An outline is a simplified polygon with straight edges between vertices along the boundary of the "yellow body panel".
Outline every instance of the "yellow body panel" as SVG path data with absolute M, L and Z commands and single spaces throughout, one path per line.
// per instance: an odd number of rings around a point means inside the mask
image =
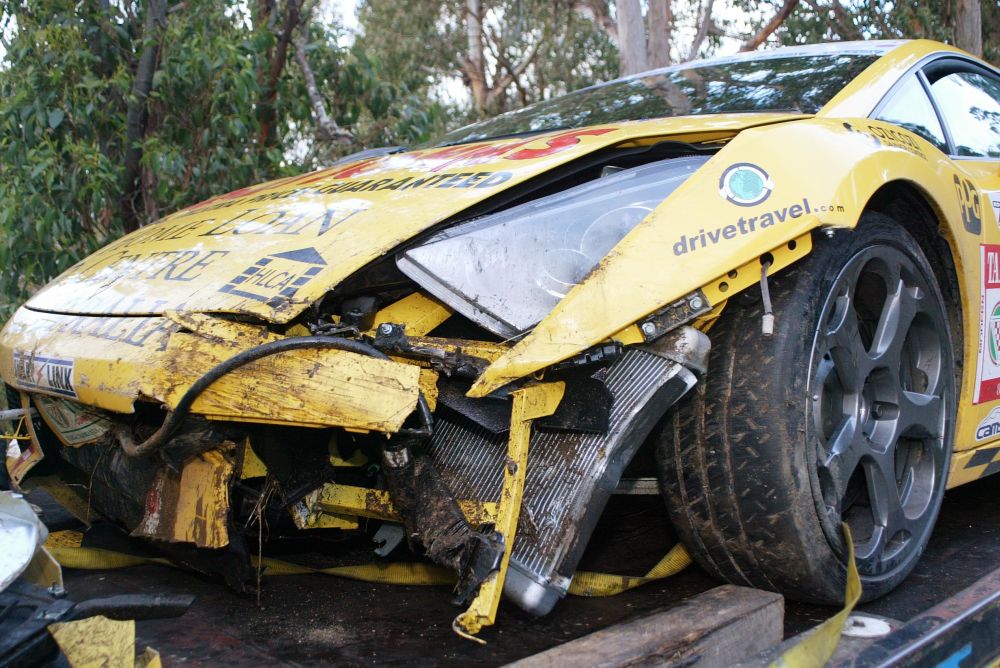
M 186 461 L 179 472 L 164 466 L 157 474 L 146 496 L 145 515 L 131 534 L 169 542 L 188 542 L 204 548 L 220 548 L 229 544 L 229 482 L 235 468 L 227 453 L 220 449 L 205 452 Z M 230 442 L 227 450 L 233 450 Z
M 74 399 L 82 403 L 121 413 L 132 413 L 135 400 L 142 396 L 174 407 L 186 390 L 206 371 L 239 351 L 281 338 L 258 326 L 242 325 L 207 316 L 170 314 L 167 318 L 108 318 L 56 315 L 21 309 L 8 324 L 0 348 L 0 374 L 13 384 L 30 390 Z M 396 431 L 416 405 L 422 371 L 413 365 L 381 360 L 347 352 L 328 350 L 302 350 L 283 353 L 249 364 L 213 384 L 194 402 L 193 411 L 218 419 L 297 424 L 307 426 L 342 426 L 361 430 Z M 66 360 L 72 373 L 67 387 L 32 385 L 29 370 L 47 373 L 39 360 Z M 14 371 L 14 350 L 24 353 L 22 368 L 35 359 L 30 368 Z
M 504 552 L 499 570 L 487 576 L 471 606 L 454 620 L 453 628 L 464 634 L 474 635 L 484 627 L 494 623 L 515 539 L 527 470 L 529 444 L 533 420 L 554 414 L 565 392 L 565 383 L 561 381 L 527 386 L 512 393 L 513 404 L 507 458 L 500 501 L 497 509 L 496 528 L 504 538 Z
M 403 242 L 487 198 L 598 149 L 630 141 L 669 135 L 683 139 L 703 131 L 714 137 L 730 136 L 746 127 L 799 117 L 793 114 L 763 113 L 660 119 L 552 132 L 530 137 L 428 149 L 369 159 L 237 191 L 188 208 L 124 237 L 83 260 L 40 291 L 28 303 L 33 308 L 60 313 L 136 315 L 160 314 L 166 310 L 241 313 L 263 317 L 273 322 L 288 322 L 340 281 Z
M 393 521 L 400 521 L 389 494 L 384 490 L 336 484 L 326 484 L 322 489 L 316 503 L 317 507 L 328 513 L 348 515 Z M 492 502 L 479 502 L 472 500 L 458 500 L 459 506 L 471 524 L 476 526 L 495 522 L 497 517 L 497 504 Z
M 873 132 L 901 132 L 889 124 L 863 119 L 813 119 L 748 129 L 731 141 L 637 226 L 607 255 L 584 282 L 576 286 L 538 326 L 484 373 L 470 391 L 470 396 L 483 396 L 512 381 L 576 354 L 658 309 L 695 290 L 716 283 L 731 270 L 754 260 L 819 227 L 854 227 L 875 190 L 891 180 L 904 179 L 924 186 L 926 193 L 949 220 L 962 220 L 952 183 L 958 169 L 926 141 L 913 137 L 919 148 L 910 150 L 873 142 Z M 757 207 L 742 207 L 718 196 L 720 176 L 731 165 L 752 161 L 769 174 L 775 185 L 770 196 Z M 978 238 L 957 247 L 956 266 L 961 273 L 969 262 L 978 265 Z M 660 267 L 669 258 L 669 271 L 652 269 Z

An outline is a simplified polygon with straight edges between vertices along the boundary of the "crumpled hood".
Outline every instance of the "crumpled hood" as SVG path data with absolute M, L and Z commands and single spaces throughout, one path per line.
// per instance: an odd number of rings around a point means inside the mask
M 26 306 L 55 313 L 102 315 L 157 315 L 169 310 L 251 314 L 276 323 L 288 322 L 346 277 L 418 234 L 488 198 L 595 150 L 642 138 L 705 133 L 711 138 L 724 138 L 746 127 L 804 118 L 796 114 L 738 114 L 643 121 L 548 133 L 529 137 L 422 150 L 362 160 L 229 193 L 178 212 L 113 243 L 75 265 L 34 296 Z

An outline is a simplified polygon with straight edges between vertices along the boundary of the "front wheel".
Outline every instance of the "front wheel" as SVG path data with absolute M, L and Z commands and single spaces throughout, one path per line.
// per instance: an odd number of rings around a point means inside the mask
M 847 567 L 840 523 L 850 526 L 866 601 L 885 594 L 902 581 L 913 568 L 929 538 L 942 501 L 954 429 L 956 374 L 945 304 L 928 261 L 913 238 L 889 218 L 869 213 L 855 231 L 816 237 L 812 254 L 770 281 L 777 328 L 771 337 L 761 336 L 761 303 L 728 306 L 710 333 L 713 345 L 706 379 L 688 401 L 678 405 L 658 436 L 657 457 L 663 490 L 674 525 L 696 560 L 710 573 L 729 582 L 774 590 L 799 600 L 823 603 L 842 602 Z

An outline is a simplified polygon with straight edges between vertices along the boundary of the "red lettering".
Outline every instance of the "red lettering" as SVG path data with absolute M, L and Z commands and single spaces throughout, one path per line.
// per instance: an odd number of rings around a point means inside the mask
M 521 160 L 536 159 L 557 153 L 579 143 L 581 136 L 593 136 L 602 135 L 617 129 L 615 128 L 597 128 L 593 129 L 577 130 L 557 135 L 546 141 L 547 147 L 540 149 L 520 149 L 503 157 L 513 160 Z

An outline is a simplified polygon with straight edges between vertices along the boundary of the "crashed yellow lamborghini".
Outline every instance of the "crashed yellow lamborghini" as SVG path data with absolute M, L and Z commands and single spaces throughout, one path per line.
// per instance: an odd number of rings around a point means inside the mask
M 672 523 L 694 560 L 718 578 L 820 603 L 841 600 L 847 568 L 841 522 L 850 526 L 866 598 L 881 596 L 905 579 L 929 538 L 945 489 L 1000 470 L 1000 72 L 949 46 L 918 41 L 846 43 L 779 50 L 694 62 L 594 86 L 458 130 L 423 148 L 371 150 L 316 172 L 250 187 L 192 206 L 117 241 L 66 271 L 19 309 L 0 335 L 0 369 L 11 406 L 29 413 L 29 439 L 8 450 L 7 471 L 14 486 L 46 473 L 76 482 L 99 513 L 242 589 L 252 576 L 244 528 L 253 513 L 284 519 L 299 529 L 376 527 L 385 552 L 404 538 L 412 549 L 456 573 L 456 599 L 472 604 L 455 623 L 470 634 L 493 620 L 500 593 L 530 613 L 545 614 L 564 596 L 599 515 L 638 451 L 651 451 Z

